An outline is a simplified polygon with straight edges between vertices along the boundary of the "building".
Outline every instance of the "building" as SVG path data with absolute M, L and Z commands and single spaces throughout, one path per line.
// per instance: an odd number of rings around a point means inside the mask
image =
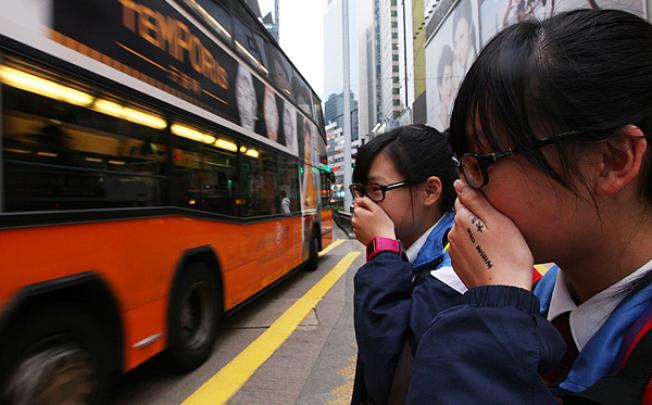
M 324 108 L 325 123 L 337 122 L 339 128 L 343 128 L 344 107 L 344 71 L 343 67 L 344 61 L 342 31 L 343 33 L 342 20 L 343 12 L 342 7 L 344 3 L 342 0 L 328 0 L 324 18 L 324 55 L 325 65 L 324 95 L 326 100 Z M 351 136 L 352 140 L 358 139 L 359 128 L 358 113 L 359 88 L 358 71 L 358 56 L 356 38 L 356 1 L 348 1 L 349 31 L 352 35 L 347 39 L 349 43 L 349 91 L 351 95 Z
M 262 22 L 265 27 L 278 43 L 279 41 L 279 23 L 280 15 L 279 0 L 274 0 L 274 10 L 269 12 L 262 18 Z
M 397 120 L 403 109 L 401 94 L 401 73 L 399 39 L 399 28 L 398 24 L 399 20 L 397 0 L 378 0 L 375 6 L 379 8 L 377 15 L 378 19 L 377 24 L 380 31 L 380 72 L 379 79 L 381 91 L 382 108 L 383 120 Z
M 345 193 L 348 192 L 347 186 L 344 181 L 344 142 L 345 144 L 343 129 L 338 126 L 336 122 L 331 122 L 325 126 L 326 133 L 328 164 L 335 177 L 335 182 L 333 192 L 333 199 L 338 200 L 344 199 Z M 364 143 L 364 137 L 351 142 L 352 164 L 355 165 L 355 156 L 360 145 Z

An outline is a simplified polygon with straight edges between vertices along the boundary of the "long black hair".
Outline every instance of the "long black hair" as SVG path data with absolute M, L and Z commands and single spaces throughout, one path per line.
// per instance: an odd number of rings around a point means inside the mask
M 380 153 L 385 153 L 405 180 L 411 184 L 418 184 L 425 181 L 429 176 L 436 176 L 440 178 L 442 185 L 442 209 L 447 212 L 452 209 L 456 195 L 452 184 L 457 177 L 456 169 L 452 160 L 452 151 L 449 144 L 447 133 L 442 133 L 435 129 L 424 125 L 411 125 L 402 127 L 377 136 L 358 150 L 355 167 L 352 177 L 354 183 L 366 184 L 368 180 L 369 169 L 374 158 Z
M 469 151 L 466 129 L 469 124 L 473 125 L 475 141 L 479 141 L 479 129 L 474 126 L 479 121 L 483 135 L 490 147 L 497 151 L 512 145 L 524 149 L 525 158 L 545 173 L 569 189 L 575 191 L 571 178 L 583 181 L 576 170 L 577 156 L 581 151 L 580 145 L 607 139 L 618 134 L 619 129 L 629 124 L 637 125 L 647 136 L 652 122 L 652 25 L 637 16 L 622 11 L 610 10 L 575 10 L 557 15 L 541 22 L 533 21 L 522 22 L 506 28 L 489 42 L 470 69 L 458 92 L 451 119 L 451 144 L 457 155 Z M 562 166 L 559 170 L 553 169 L 539 149 L 526 147 L 536 139 L 553 136 L 568 131 L 576 131 L 579 135 L 555 142 Z M 648 201 L 652 203 L 652 188 L 649 184 L 645 191 Z

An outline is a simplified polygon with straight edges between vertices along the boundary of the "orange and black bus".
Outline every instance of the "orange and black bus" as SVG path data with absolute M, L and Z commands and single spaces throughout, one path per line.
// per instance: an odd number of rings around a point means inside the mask
M 221 318 L 298 268 L 316 268 L 319 249 L 331 242 L 332 221 L 329 206 L 330 173 L 327 167 L 321 101 L 250 10 L 238 0 L 7 0 L 0 9 L 0 403 L 36 403 L 41 398 L 93 402 L 105 398 L 112 377 L 133 368 L 163 350 L 172 364 L 188 371 L 209 357 Z

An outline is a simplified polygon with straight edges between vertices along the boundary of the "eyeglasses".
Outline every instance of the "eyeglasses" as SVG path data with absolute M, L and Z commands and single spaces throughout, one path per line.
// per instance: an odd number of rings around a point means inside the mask
M 410 183 L 406 181 L 401 181 L 387 185 L 376 183 L 369 183 L 365 185 L 359 184 L 352 184 L 349 188 L 351 193 L 354 198 L 361 198 L 366 196 L 376 203 L 378 203 L 384 200 L 386 192 L 388 191 L 406 186 L 408 186 Z
M 455 156 L 452 157 L 454 163 L 458 169 L 464 176 L 468 185 L 475 189 L 479 189 L 485 186 L 489 181 L 487 169 L 490 165 L 496 163 L 499 159 L 523 152 L 524 149 L 539 148 L 552 144 L 561 139 L 565 139 L 582 134 L 580 131 L 567 131 L 554 136 L 536 140 L 529 144 L 522 147 L 515 147 L 506 150 L 485 155 L 481 155 L 477 153 L 467 153 L 458 158 Z

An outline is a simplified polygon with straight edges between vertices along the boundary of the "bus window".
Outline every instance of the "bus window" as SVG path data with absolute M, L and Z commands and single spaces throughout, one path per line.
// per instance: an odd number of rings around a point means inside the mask
M 300 210 L 300 201 L 299 178 L 298 166 L 295 160 L 285 156 L 280 156 L 279 161 L 279 193 L 284 194 L 289 198 L 290 205 L 289 203 L 290 212 L 296 212 Z
M 172 149 L 172 157 L 173 165 L 168 172 L 169 185 L 168 190 L 168 203 L 173 206 L 196 209 L 201 209 L 201 183 L 200 179 L 201 175 L 201 144 L 188 139 L 177 137 L 172 137 L 171 141 Z
M 263 149 L 244 146 L 240 146 L 239 194 L 237 202 L 241 216 L 254 216 L 278 214 L 281 213 L 280 196 L 279 190 L 277 186 L 278 168 L 278 163 L 275 155 Z
M 3 156 L 5 176 L 5 211 L 18 211 L 103 208 L 160 205 L 162 180 L 160 170 L 165 158 L 165 147 L 160 143 L 161 131 L 78 106 L 27 91 L 4 85 L 2 89 L 3 139 Z
M 334 176 L 331 172 L 320 170 L 322 208 L 323 209 L 331 209 L 332 189 L 332 180 Z
M 200 178 L 201 190 L 201 209 L 210 212 L 229 215 L 236 215 L 234 202 L 234 182 L 236 171 L 236 157 L 235 153 L 204 147 L 202 154 Z

